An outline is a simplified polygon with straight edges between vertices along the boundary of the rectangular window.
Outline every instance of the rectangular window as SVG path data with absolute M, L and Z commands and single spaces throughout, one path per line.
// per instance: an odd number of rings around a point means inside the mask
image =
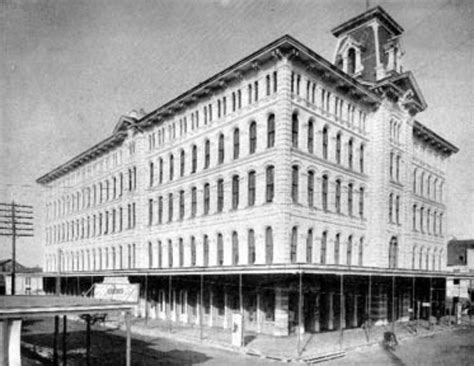
M 254 96 L 255 102 L 257 102 L 259 98 L 259 88 L 258 81 L 255 81 L 254 84 L 254 91 L 255 95 Z
M 292 197 L 292 202 L 294 203 L 298 203 L 298 184 L 299 176 L 298 178 L 299 172 L 299 170 L 297 166 L 293 166 L 292 169 L 292 189 L 291 193 Z
M 271 75 L 267 75 L 266 78 L 266 94 L 268 97 L 271 93 L 270 76 Z
M 312 208 L 313 206 L 314 208 L 314 172 L 312 171 L 311 170 L 308 174 L 308 183 L 307 190 L 308 206 Z
M 210 205 L 210 187 L 208 183 L 204 185 L 204 192 L 203 196 L 204 200 L 203 209 L 205 215 L 207 215 L 209 213 Z
M 273 92 L 276 93 L 278 89 L 277 72 L 278 71 L 274 71 L 273 74 Z
M 158 199 L 158 223 L 161 224 L 162 224 L 163 214 L 163 198 L 161 195 Z
M 152 225 L 153 221 L 153 199 L 149 199 L 149 210 L 148 225 Z

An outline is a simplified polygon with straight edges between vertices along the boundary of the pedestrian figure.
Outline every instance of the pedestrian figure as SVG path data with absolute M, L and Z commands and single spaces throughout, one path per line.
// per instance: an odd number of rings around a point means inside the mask
M 385 348 L 393 351 L 397 348 L 395 347 L 398 346 L 398 342 L 396 336 L 394 332 L 385 332 L 384 335 L 384 339 L 383 344 Z

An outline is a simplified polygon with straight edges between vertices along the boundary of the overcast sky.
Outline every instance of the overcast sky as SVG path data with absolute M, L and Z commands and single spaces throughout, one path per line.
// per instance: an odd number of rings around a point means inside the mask
M 284 34 L 290 34 L 331 62 L 336 41 L 329 30 L 365 10 L 367 0 L 336 1 L 298 0 L 209 1 L 77 0 L 24 1 L 2 0 L 0 4 L 1 41 L 0 150 L 0 202 L 14 201 L 35 206 L 37 236 L 33 239 L 19 239 L 17 260 L 27 265 L 42 264 L 41 230 L 43 211 L 39 188 L 34 181 L 40 176 L 110 135 L 120 116 L 134 109 L 144 108 L 148 112 Z M 413 71 L 428 104 L 428 109 L 417 116 L 418 120 L 460 148 L 460 152 L 453 156 L 448 174 L 448 234 L 460 238 L 474 238 L 474 135 L 473 112 L 473 67 L 474 1 L 467 0 L 383 1 L 370 0 L 370 5 L 381 5 L 405 30 L 403 43 L 405 48 L 404 69 Z M 10 257 L 10 239 L 0 236 L 0 259 Z

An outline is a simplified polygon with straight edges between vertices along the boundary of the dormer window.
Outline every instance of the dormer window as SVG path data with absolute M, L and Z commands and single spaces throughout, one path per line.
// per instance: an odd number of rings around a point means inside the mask
M 348 51 L 347 54 L 347 73 L 351 75 L 353 75 L 356 71 L 356 53 L 355 49 L 351 47 Z

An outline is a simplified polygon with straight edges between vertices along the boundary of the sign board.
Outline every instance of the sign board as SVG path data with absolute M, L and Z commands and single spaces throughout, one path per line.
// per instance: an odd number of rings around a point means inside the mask
M 430 307 L 431 306 L 429 302 L 422 302 L 422 307 Z
M 94 298 L 109 300 L 129 302 L 134 302 L 138 303 L 139 295 L 139 284 L 117 283 L 96 283 L 94 289 Z
M 232 345 L 237 347 L 241 347 L 243 343 L 242 341 L 243 339 L 243 330 L 242 326 L 243 324 L 242 319 L 242 315 L 238 313 L 234 313 L 233 315 L 232 313 Z

